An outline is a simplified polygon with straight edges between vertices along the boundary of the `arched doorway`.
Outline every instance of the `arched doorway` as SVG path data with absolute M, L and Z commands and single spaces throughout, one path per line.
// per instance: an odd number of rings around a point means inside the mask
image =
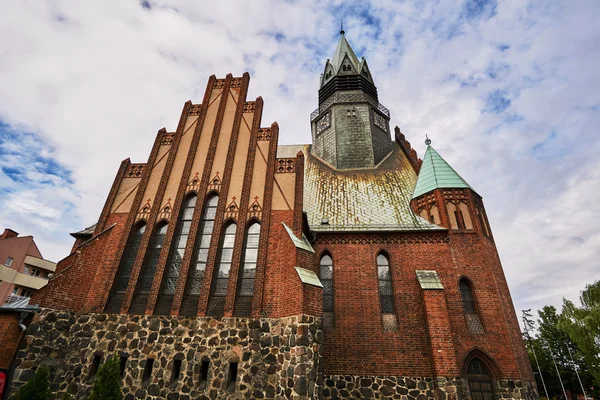
M 472 400 L 494 400 L 493 383 L 492 378 L 488 369 L 479 357 L 473 357 L 470 361 L 467 367 L 467 378 Z

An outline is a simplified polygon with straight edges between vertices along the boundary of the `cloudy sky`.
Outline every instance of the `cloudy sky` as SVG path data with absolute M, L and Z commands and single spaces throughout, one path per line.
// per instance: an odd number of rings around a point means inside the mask
M 67 255 L 73 240 L 68 234 L 95 223 L 121 160 L 131 156 L 133 162 L 146 162 L 157 129 L 175 130 L 184 101 L 200 102 L 209 76 L 251 72 L 250 98 L 264 96 L 263 126 L 278 121 L 281 144 L 310 142 L 309 114 L 317 105 L 318 79 L 326 59 L 333 55 L 341 19 L 357 56 L 366 56 L 379 91 L 380 101 L 392 111 L 392 125 L 398 125 L 423 156 L 425 133 L 432 137 L 434 147 L 483 196 L 517 310 L 560 304 L 563 296 L 576 299 L 582 286 L 600 277 L 600 203 L 597 196 L 600 189 L 600 4 L 595 0 L 559 1 L 544 0 L 334 1 L 319 0 L 191 1 L 18 1 L 0 0 L 0 225 L 34 236 L 44 257 L 57 261 Z

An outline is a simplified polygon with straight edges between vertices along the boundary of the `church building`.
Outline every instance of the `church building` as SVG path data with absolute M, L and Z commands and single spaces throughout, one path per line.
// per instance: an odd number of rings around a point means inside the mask
M 122 161 L 96 225 L 72 235 L 77 239 L 70 255 L 60 261 L 47 285 L 34 294 L 30 302 L 40 307 L 27 328 L 13 363 L 12 394 L 42 365 L 50 368 L 54 392 L 74 391 L 79 399 L 89 392 L 99 366 L 110 356 L 120 357 L 124 399 L 338 399 L 343 398 L 425 400 L 538 399 L 533 375 L 482 198 L 428 142 L 421 160 L 399 128 L 390 129 L 390 111 L 380 103 L 375 80 L 365 58 L 357 58 L 342 30 L 333 57 L 325 62 L 318 91 L 318 107 L 310 116 L 312 144 L 278 145 L 287 128 L 262 122 L 263 98 L 247 99 L 250 75 L 210 77 L 201 103 L 185 102 L 176 131 L 159 130 L 146 163 Z

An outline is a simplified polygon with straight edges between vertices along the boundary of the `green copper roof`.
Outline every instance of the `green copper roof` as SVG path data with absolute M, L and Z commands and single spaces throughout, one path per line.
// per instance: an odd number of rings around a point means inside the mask
M 470 186 L 443 158 L 429 145 L 426 150 L 412 197 L 413 199 L 438 188 L 469 188 L 473 190 Z

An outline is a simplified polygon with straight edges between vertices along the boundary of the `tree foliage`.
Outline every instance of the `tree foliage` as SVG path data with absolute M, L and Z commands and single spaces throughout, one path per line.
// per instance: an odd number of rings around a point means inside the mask
M 537 384 L 541 395 L 545 396 L 544 382 L 550 399 L 559 399 L 564 398 L 563 386 L 566 391 L 576 395 L 582 392 L 582 385 L 588 396 L 600 394 L 597 389 L 600 385 L 600 374 L 598 370 L 599 341 L 600 301 L 600 283 L 587 286 L 581 297 L 582 307 L 576 307 L 570 302 L 564 299 L 564 306 L 560 314 L 554 306 L 546 306 L 538 312 L 538 319 L 534 322 L 531 313 L 527 310 L 523 311 L 523 321 L 525 328 L 525 341 Z
M 95 377 L 91 393 L 87 400 L 122 400 L 123 398 L 121 387 L 120 365 L 119 358 L 115 355 L 107 359 L 99 369 Z
M 35 376 L 29 380 L 26 384 L 21 387 L 14 400 L 49 400 L 52 395 L 49 378 L 50 378 L 50 370 L 46 367 L 39 367 L 36 372 Z
M 558 325 L 562 331 L 566 332 L 570 338 L 577 347 L 581 356 L 585 359 L 596 386 L 600 386 L 600 281 L 597 281 L 592 284 L 586 286 L 580 297 L 581 306 L 579 307 L 569 300 L 563 299 L 563 311 Z

